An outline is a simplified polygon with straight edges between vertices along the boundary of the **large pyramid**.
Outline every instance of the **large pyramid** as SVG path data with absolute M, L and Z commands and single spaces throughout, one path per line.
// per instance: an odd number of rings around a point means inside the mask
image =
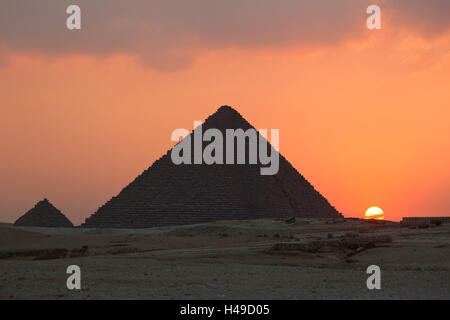
M 46 199 L 40 201 L 31 209 L 18 219 L 15 221 L 14 225 L 19 226 L 26 226 L 49 227 L 73 227 L 73 224 L 66 217 L 61 211 L 56 208 Z
M 171 159 L 172 149 L 154 163 L 116 196 L 111 199 L 86 220 L 82 227 L 115 228 L 141 228 L 159 226 L 202 223 L 220 220 L 269 218 L 274 217 L 341 217 L 340 213 L 318 192 L 314 188 L 283 156 L 279 156 L 279 172 L 274 175 L 260 175 L 261 165 L 248 165 L 248 156 L 245 164 L 222 165 L 190 164 L 174 165 Z M 211 128 L 219 129 L 225 138 L 225 129 L 246 129 L 253 128 L 234 108 L 222 106 L 203 123 L 203 132 Z M 194 136 L 193 131 L 190 135 L 194 147 Z M 209 143 L 202 143 L 205 147 Z

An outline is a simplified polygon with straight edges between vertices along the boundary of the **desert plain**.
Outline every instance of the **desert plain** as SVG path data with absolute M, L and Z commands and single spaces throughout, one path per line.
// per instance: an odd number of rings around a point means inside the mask
M 41 228 L 35 227 L 18 227 L 6 223 L 0 224 L 0 299 L 450 299 L 450 224 L 417 228 L 409 228 L 395 222 L 346 218 L 298 219 L 269 219 L 238 221 L 222 221 L 204 224 L 138 229 Z M 68 275 L 65 271 L 70 264 L 81 268 L 81 290 L 68 290 L 66 286 Z M 381 290 L 368 290 L 366 283 L 369 276 L 366 271 L 371 264 L 381 268 Z

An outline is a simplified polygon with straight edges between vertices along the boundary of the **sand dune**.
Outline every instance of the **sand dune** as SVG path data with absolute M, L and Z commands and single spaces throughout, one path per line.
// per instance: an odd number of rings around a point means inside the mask
M 367 221 L 356 219 L 298 219 L 292 223 L 270 219 L 242 221 L 226 221 L 204 224 L 144 229 L 73 229 L 18 227 L 0 223 L 0 299 L 32 298 L 45 299 L 92 299 L 115 298 L 164 299 L 336 299 L 377 298 L 450 299 L 450 224 L 422 229 L 408 229 L 397 223 L 384 221 Z M 66 287 L 66 267 L 72 264 L 80 265 L 82 272 L 82 291 L 69 291 Z M 382 289 L 371 291 L 366 288 L 366 267 L 372 264 L 380 265 L 382 272 Z

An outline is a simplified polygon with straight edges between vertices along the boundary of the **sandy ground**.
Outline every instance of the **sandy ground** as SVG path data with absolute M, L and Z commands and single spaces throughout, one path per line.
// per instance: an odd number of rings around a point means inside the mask
M 70 229 L 15 227 L 9 224 L 0 224 L 0 299 L 387 299 L 450 299 L 450 224 L 424 229 L 409 229 L 392 222 L 371 222 L 355 219 L 297 219 L 296 223 L 266 219 L 247 221 L 226 221 L 207 224 L 145 229 Z M 379 243 L 367 248 L 326 248 L 310 252 L 302 250 L 273 250 L 273 246 L 280 243 L 305 243 L 352 237 L 374 237 L 388 234 L 394 241 L 387 243 Z M 66 286 L 66 268 L 73 264 L 81 266 L 82 290 L 68 290 Z M 368 290 L 366 268 L 373 264 L 381 267 L 381 290 Z

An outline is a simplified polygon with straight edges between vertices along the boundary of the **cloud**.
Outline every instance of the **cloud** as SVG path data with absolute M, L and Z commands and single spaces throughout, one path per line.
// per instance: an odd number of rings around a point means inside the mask
M 412 31 L 425 38 L 433 38 L 442 34 L 450 31 L 450 1 L 446 0 L 429 0 L 425 1 L 421 0 L 385 0 L 383 6 L 390 15 L 395 26 Z
M 244 48 L 282 48 L 290 46 L 333 46 L 348 40 L 364 38 L 365 31 L 366 7 L 374 2 L 370 0 L 285 0 L 281 1 L 267 0 L 100 0 L 38 0 L 2 0 L 0 4 L 0 45 L 24 52 L 42 52 L 52 54 L 74 54 L 107 55 L 123 53 L 137 56 L 144 65 L 164 71 L 172 71 L 189 66 L 201 50 L 233 47 Z M 382 5 L 395 15 L 391 18 L 404 27 L 413 29 L 427 36 L 449 29 L 450 0 L 385 0 Z M 82 8 L 82 31 L 68 31 L 65 26 L 67 5 L 77 3 Z

